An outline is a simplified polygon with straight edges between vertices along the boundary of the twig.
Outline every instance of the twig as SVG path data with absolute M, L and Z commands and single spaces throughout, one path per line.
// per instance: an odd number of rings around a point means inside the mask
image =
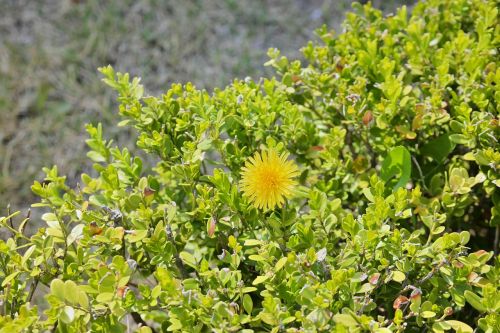
M 9 224 L 12 229 L 14 229 L 12 217 L 10 211 L 10 202 L 7 206 L 7 216 L 9 216 L 8 218 Z
M 183 278 L 187 278 L 189 276 L 187 271 L 177 251 L 177 249 L 174 254 L 176 266 L 177 266 Z M 171 229 L 170 224 L 167 224 L 167 232 L 166 232 L 168 240 L 169 240 L 175 248 L 175 241 L 173 237 L 173 234 Z
M 10 225 L 12 223 L 7 224 L 7 223 L 3 225 L 12 232 L 14 237 L 17 236 L 26 240 L 30 241 L 30 238 L 21 233 L 20 233 L 16 230 Z
M 426 185 L 425 180 L 425 178 L 418 162 L 414 156 L 411 156 L 411 158 L 413 162 L 417 168 L 423 186 L 426 191 L 430 191 L 429 190 Z
M 401 295 L 405 292 L 412 289 L 420 289 L 416 287 L 422 284 L 434 276 L 438 272 L 440 268 L 447 264 L 451 263 L 452 260 L 456 258 L 460 254 L 456 254 L 449 257 L 451 258 L 441 260 L 438 265 L 434 266 L 430 272 L 426 274 L 423 278 L 419 280 L 413 285 L 409 284 L 401 290 L 399 294 Z M 404 314 L 412 302 L 408 301 L 402 309 L 401 309 Z M 384 321 L 385 328 L 393 324 L 393 319 Z M 405 320 L 415 315 L 411 312 L 404 317 Z
M 500 232 L 500 226 L 496 226 L 495 236 L 494 243 L 494 250 L 495 256 L 499 254 L 499 250 Z
M 29 304 L 31 302 L 34 295 L 36 289 L 38 285 L 39 280 L 37 279 L 36 279 L 32 282 L 28 298 L 27 300 Z
M 383 282 L 382 275 L 383 274 L 380 274 L 376 283 L 373 288 L 369 293 L 365 293 L 364 300 L 363 298 L 363 303 L 362 307 L 357 311 L 358 316 L 363 314 L 366 307 L 369 303 L 370 298 L 370 294 L 371 292 L 372 293 L 382 285 L 382 280 Z M 387 268 L 385 270 L 385 276 L 388 276 L 391 272 L 392 271 Z
M 142 318 L 139 313 L 135 312 L 131 312 L 130 314 L 134 320 L 138 325 L 149 327 L 153 333 L 156 333 L 156 330 L 152 327 L 147 324 Z
M 432 269 L 428 274 L 418 281 L 417 280 L 417 285 L 420 285 L 434 276 L 435 273 L 442 267 L 449 262 L 448 260 L 444 259 L 436 266 L 432 268 Z

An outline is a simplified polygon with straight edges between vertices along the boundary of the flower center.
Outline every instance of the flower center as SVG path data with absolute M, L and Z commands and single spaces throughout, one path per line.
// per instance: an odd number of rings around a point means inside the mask
M 275 177 L 270 177 L 269 182 L 270 186 L 272 187 L 276 187 L 277 185 L 277 179 L 276 181 Z
M 268 172 L 265 178 L 265 183 L 266 181 L 267 186 L 274 189 L 278 187 L 279 182 L 278 175 L 274 172 Z

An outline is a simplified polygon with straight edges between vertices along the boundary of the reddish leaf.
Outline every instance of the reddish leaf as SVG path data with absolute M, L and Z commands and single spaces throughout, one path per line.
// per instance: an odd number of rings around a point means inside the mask
M 408 303 L 409 301 L 407 297 L 401 295 L 397 297 L 393 303 L 393 307 L 394 309 L 398 309 L 403 305 Z
M 95 221 L 92 221 L 89 226 L 89 230 L 91 235 L 94 236 L 94 235 L 98 235 L 102 234 L 103 230 L 103 228 L 99 227 Z
M 378 282 L 380 277 L 380 273 L 374 273 L 369 279 L 370 284 L 375 285 L 377 285 Z
M 366 111 L 363 117 L 362 116 L 362 121 L 366 127 L 367 126 L 368 126 L 373 119 L 373 116 L 371 111 Z
M 143 192 L 143 193 L 145 197 L 150 197 L 148 196 L 154 195 L 155 191 L 152 189 L 148 187 L 146 187 Z
M 129 289 L 128 286 L 121 286 L 123 287 L 118 287 L 117 290 L 117 296 L 121 298 L 123 298 L 126 294 Z
M 208 222 L 207 229 L 208 236 L 211 238 L 214 236 L 216 227 L 216 222 L 215 218 L 211 217 Z
M 410 295 L 410 299 L 412 300 L 416 300 L 420 298 L 422 294 L 422 292 L 419 288 L 415 288 Z

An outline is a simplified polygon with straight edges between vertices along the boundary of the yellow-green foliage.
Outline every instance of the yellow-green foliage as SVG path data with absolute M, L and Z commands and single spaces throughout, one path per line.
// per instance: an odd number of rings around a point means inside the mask
M 101 126 L 88 125 L 88 157 L 95 163 L 93 175 L 82 174 L 80 186 L 70 189 L 54 167 L 46 170 L 46 182 L 31 187 L 50 211 L 43 216 L 46 226 L 30 237 L 23 234 L 23 223 L 11 216 L 0 219 L 12 238 L 0 243 L 1 332 L 53 330 L 59 332 L 122 332 L 135 322 L 140 332 L 389 332 L 500 331 L 499 185 L 498 110 L 500 72 L 498 53 L 500 30 L 496 2 L 479 0 L 431 0 L 418 4 L 409 16 L 405 7 L 387 18 L 367 5 L 348 15 L 341 35 L 320 28 L 321 44 L 311 43 L 302 49 L 307 62 L 291 61 L 271 49 L 269 65 L 275 68 L 279 78 L 240 81 L 210 94 L 191 85 L 174 85 L 161 97 L 144 96 L 139 80 L 116 72 L 110 67 L 101 68 L 106 83 L 119 93 L 121 125 L 136 128 L 138 156 L 105 140 Z M 255 208 L 241 192 L 241 172 L 247 158 L 266 148 L 290 153 L 299 170 L 294 196 L 275 209 L 264 211 Z M 45 285 L 48 308 L 43 315 L 31 305 L 33 292 L 40 285 Z M 149 153 L 151 165 L 139 157 Z

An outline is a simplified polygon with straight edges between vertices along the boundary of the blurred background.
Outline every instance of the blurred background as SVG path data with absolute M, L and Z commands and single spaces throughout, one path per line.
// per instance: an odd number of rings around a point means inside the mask
M 5 215 L 7 204 L 11 204 L 11 211 L 20 209 L 25 210 L 36 200 L 31 194 L 30 187 L 34 180 L 43 180 L 42 166 L 58 165 L 61 174 L 66 174 L 71 185 L 78 183 L 80 172 L 91 169 L 91 164 L 86 158 L 84 123 L 103 123 L 105 137 L 114 139 L 122 145 L 134 147 L 134 134 L 112 126 L 118 121 L 114 94 L 101 82 L 96 68 L 110 63 L 117 70 L 141 77 L 147 94 L 160 94 L 174 82 L 193 82 L 197 87 L 209 90 L 229 84 L 234 78 L 259 77 L 272 74 L 265 66 L 267 48 L 276 47 L 289 58 L 301 58 L 300 49 L 308 40 L 315 39 L 313 30 L 324 24 L 340 32 L 345 12 L 351 8 L 351 0 L 120 0 L 46 0 L 42 1 L 22 0 L 0 0 L 0 216 Z M 402 4 L 414 2 L 401 0 L 374 0 L 373 5 L 389 13 Z

